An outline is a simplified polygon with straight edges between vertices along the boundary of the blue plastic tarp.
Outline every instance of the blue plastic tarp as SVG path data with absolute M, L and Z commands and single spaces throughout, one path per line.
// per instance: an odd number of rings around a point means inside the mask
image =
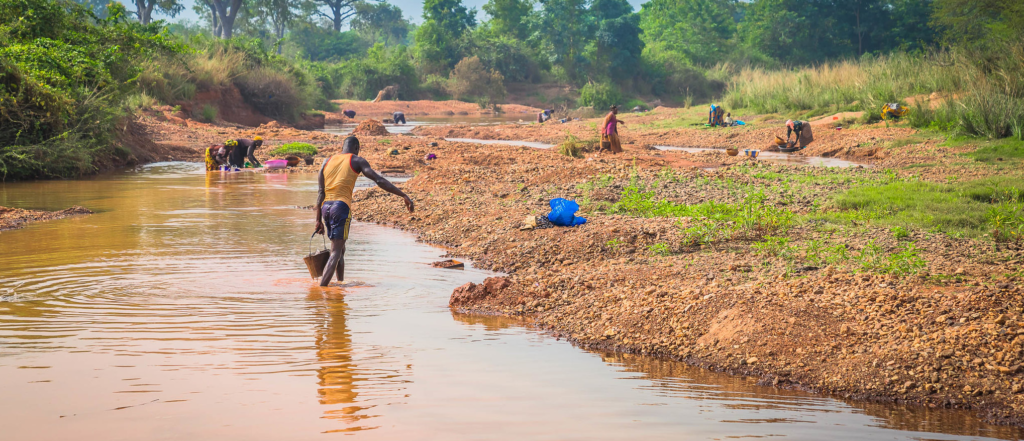
M 579 206 L 576 202 L 562 198 L 557 198 L 550 201 L 550 205 L 552 210 L 547 217 L 554 225 L 568 227 L 584 224 L 587 220 L 584 218 L 575 216 L 575 213 L 579 210 Z

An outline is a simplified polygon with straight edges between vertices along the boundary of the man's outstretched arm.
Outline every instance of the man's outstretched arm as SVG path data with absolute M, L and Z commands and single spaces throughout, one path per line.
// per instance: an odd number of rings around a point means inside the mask
M 406 206 L 410 213 L 414 212 L 414 203 L 410 197 L 403 192 L 392 183 L 385 178 L 376 173 L 365 159 L 359 157 L 353 159 L 353 162 L 358 165 L 360 172 L 366 177 L 376 183 L 376 185 L 388 192 L 403 198 Z
M 323 170 L 327 163 L 326 159 L 319 173 L 318 178 L 318 197 L 315 209 L 316 225 L 314 234 L 323 233 L 322 210 L 322 206 L 326 198 L 325 185 L 325 180 Z

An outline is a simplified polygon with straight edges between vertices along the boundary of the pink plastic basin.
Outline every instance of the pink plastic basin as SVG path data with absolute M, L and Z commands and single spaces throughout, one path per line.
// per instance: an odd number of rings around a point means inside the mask
M 287 167 L 287 160 L 279 159 L 275 160 L 268 160 L 265 164 L 266 168 L 273 169 L 283 169 Z

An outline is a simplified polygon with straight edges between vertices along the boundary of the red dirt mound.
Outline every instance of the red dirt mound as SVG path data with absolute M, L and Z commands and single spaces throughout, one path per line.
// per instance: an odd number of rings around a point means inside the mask
M 389 133 L 385 127 L 380 121 L 369 119 L 361 122 L 352 133 L 355 135 L 378 136 L 387 136 Z

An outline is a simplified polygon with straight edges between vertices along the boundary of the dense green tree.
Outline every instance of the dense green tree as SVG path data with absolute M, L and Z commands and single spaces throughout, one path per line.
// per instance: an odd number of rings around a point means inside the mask
M 562 69 L 567 80 L 578 81 L 588 61 L 583 55 L 588 43 L 593 37 L 595 25 L 586 0 L 540 0 L 542 8 L 532 39 L 547 52 L 550 62 L 554 65 Z
M 717 0 L 652 0 L 642 6 L 640 13 L 645 42 L 653 49 L 682 55 L 688 61 L 701 64 L 711 64 L 725 58 L 732 49 L 731 40 L 737 31 L 734 17 L 736 10 L 734 2 Z
M 287 38 L 291 43 L 298 47 L 300 56 L 313 61 L 337 60 L 347 59 L 357 55 L 366 50 L 367 47 L 363 41 L 356 33 L 351 31 L 343 32 L 335 32 L 331 29 L 322 28 L 310 23 L 304 23 L 292 28 Z
M 469 41 L 469 51 L 476 56 L 487 69 L 500 72 L 507 81 L 518 82 L 533 81 L 539 78 L 540 65 L 535 59 L 533 52 L 524 41 L 517 39 L 513 35 L 493 32 L 493 28 L 478 29 Z
M 856 43 L 850 39 L 849 27 L 840 26 L 836 13 L 839 8 L 844 7 L 825 0 L 757 0 L 745 7 L 745 15 L 738 28 L 739 36 L 746 45 L 758 52 L 783 62 L 791 64 L 806 64 L 853 54 L 856 50 Z
M 971 46 L 982 46 L 992 43 L 991 38 L 1007 41 L 1024 39 L 1024 2 L 1017 0 L 935 0 L 934 11 L 934 24 L 943 30 L 946 42 L 964 44 Z
M 503 34 L 519 40 L 524 40 L 529 37 L 529 31 L 528 18 L 533 10 L 533 2 L 530 0 L 490 0 L 483 6 L 483 10 L 491 17 L 488 23 L 492 31 L 497 34 Z
M 887 37 L 890 47 L 902 49 L 922 49 L 933 45 L 937 40 L 935 31 L 929 24 L 933 8 L 933 0 L 892 0 L 891 7 L 892 24 Z
M 468 30 L 476 26 L 475 9 L 468 9 L 462 4 L 461 0 L 425 0 L 423 10 L 423 17 L 426 22 L 436 24 L 441 32 L 445 35 L 454 39 L 458 39 Z
M 425 0 L 423 14 L 424 22 L 417 30 L 415 36 L 415 43 L 421 65 L 429 72 L 436 73 L 447 73 L 464 55 L 466 45 L 463 36 L 476 25 L 475 10 L 467 9 L 460 0 Z
M 356 14 L 351 22 L 351 28 L 371 42 L 382 42 L 387 46 L 404 43 L 409 31 L 409 23 L 402 15 L 401 9 L 396 6 L 386 3 L 372 3 L 362 2 L 356 5 Z
M 346 62 L 342 67 L 342 76 L 345 80 L 341 90 L 345 96 L 356 99 L 369 99 L 374 97 L 378 91 L 388 86 L 395 85 L 399 86 L 398 95 L 401 99 L 411 99 L 419 88 L 419 79 L 405 46 L 386 47 L 381 43 L 377 43 L 367 51 L 366 56 Z
M 633 12 L 632 6 L 625 0 L 594 0 L 590 7 L 591 15 L 598 21 L 590 54 L 592 68 L 596 70 L 596 76 L 607 76 L 616 80 L 622 80 L 634 77 L 645 45 L 641 38 L 640 16 Z

